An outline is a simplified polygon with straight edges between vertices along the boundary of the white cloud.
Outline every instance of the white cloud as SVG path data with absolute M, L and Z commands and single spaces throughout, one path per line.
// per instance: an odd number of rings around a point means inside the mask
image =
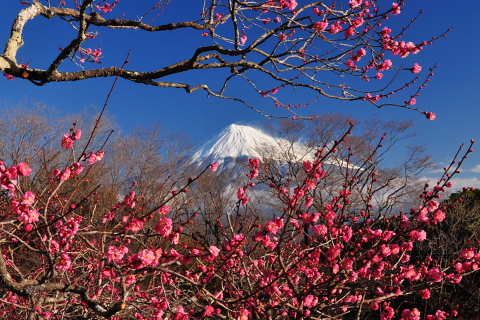
M 445 173 L 444 168 L 446 168 L 451 165 L 451 161 L 444 161 L 440 162 L 436 162 L 435 165 L 437 167 L 428 170 L 427 172 L 426 170 L 426 174 L 432 174 Z M 478 164 L 472 168 L 470 169 L 466 169 L 466 165 L 464 164 L 465 165 L 461 166 L 460 171 L 466 172 L 468 171 L 469 172 L 480 173 L 480 164 Z M 456 167 L 457 169 L 457 164 L 454 164 L 451 169 L 452 172 Z
M 480 173 L 480 164 L 478 164 L 473 168 L 465 171 L 472 171 L 470 172 Z
M 443 168 L 438 168 L 436 169 L 431 169 L 426 172 L 428 174 L 440 174 L 438 173 L 443 174 L 445 172 Z
M 469 175 L 469 177 L 460 177 L 460 175 L 457 175 L 448 181 L 452 183 L 452 188 L 449 188 L 449 192 L 455 192 L 460 191 L 465 187 L 471 187 L 480 189 L 480 177 Z M 428 183 L 431 187 L 436 185 L 439 177 L 432 178 L 432 177 L 423 176 L 418 179 L 424 183 Z
M 477 177 L 471 177 L 467 178 L 453 178 L 449 181 L 452 182 L 452 186 L 451 190 L 458 191 L 462 190 L 464 186 L 465 187 L 469 187 L 480 188 L 480 179 Z

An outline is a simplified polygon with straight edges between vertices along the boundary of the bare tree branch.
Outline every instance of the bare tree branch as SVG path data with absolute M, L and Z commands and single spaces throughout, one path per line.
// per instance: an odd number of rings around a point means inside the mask
M 117 76 L 133 82 L 165 88 L 180 88 L 189 93 L 202 89 L 215 97 L 237 100 L 257 111 L 244 97 L 232 97 L 224 91 L 228 89 L 227 83 L 237 75 L 246 80 L 257 94 L 271 98 L 276 105 L 292 110 L 291 106 L 282 104 L 274 95 L 285 87 L 310 89 L 324 97 L 346 101 L 366 100 L 377 107 L 391 105 L 421 111 L 413 106 L 418 90 L 405 99 L 393 101 L 387 100 L 401 90 L 408 88 L 418 77 L 404 77 L 404 71 L 417 73 L 421 68 L 401 67 L 396 56 L 403 57 L 420 51 L 433 40 L 415 44 L 400 40 L 404 31 L 411 27 L 411 22 L 394 36 L 388 27 L 380 27 L 390 16 L 400 13 L 393 7 L 371 11 L 376 5 L 372 3 L 327 6 L 324 2 L 312 1 L 299 6 L 285 2 L 235 1 L 226 2 L 218 1 L 205 5 L 200 20 L 153 25 L 142 22 L 143 17 L 137 20 L 119 18 L 109 19 L 104 18 L 113 7 L 105 8 L 103 2 L 90 0 L 82 2 L 80 8 L 68 8 L 42 5 L 41 1 L 35 1 L 19 12 L 12 26 L 12 31 L 0 60 L 0 71 L 4 71 L 6 75 L 26 79 L 37 85 L 44 85 L 51 82 L 65 82 Z M 204 31 L 203 35 L 212 40 L 213 45 L 193 47 L 191 58 L 169 64 L 155 70 L 143 72 L 113 66 L 102 68 L 87 68 L 84 61 L 99 62 L 101 51 L 94 52 L 81 46 L 95 36 L 94 28 L 128 29 L 151 32 L 170 32 L 183 29 Z M 16 60 L 17 51 L 23 44 L 22 32 L 28 21 L 40 16 L 49 19 L 58 17 L 77 30 L 76 35 L 45 70 L 23 65 Z M 203 79 L 201 83 L 175 82 L 162 80 L 172 75 L 185 74 L 193 70 L 210 70 L 224 70 L 230 74 L 220 89 L 215 89 L 208 79 Z M 272 80 L 259 86 L 254 84 L 263 74 Z M 383 73 L 390 78 L 385 85 L 382 81 Z M 355 79 L 365 80 L 365 86 L 359 86 Z

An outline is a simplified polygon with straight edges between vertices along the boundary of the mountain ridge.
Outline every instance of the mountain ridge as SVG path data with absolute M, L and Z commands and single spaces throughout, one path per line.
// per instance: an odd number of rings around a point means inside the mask
M 259 158 L 262 162 L 264 157 L 271 159 L 282 161 L 294 161 L 313 160 L 316 149 L 308 146 L 300 142 L 290 142 L 285 139 L 275 137 L 253 127 L 245 125 L 231 124 L 220 132 L 201 144 L 199 148 L 190 159 L 190 163 L 199 166 L 204 166 L 214 162 L 219 163 L 219 168 L 223 166 L 230 167 L 235 160 L 248 160 L 248 158 Z

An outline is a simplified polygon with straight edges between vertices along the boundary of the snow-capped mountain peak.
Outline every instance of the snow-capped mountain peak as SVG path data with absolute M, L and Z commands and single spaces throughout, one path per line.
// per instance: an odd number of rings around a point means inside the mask
M 294 161 L 309 160 L 313 159 L 314 150 L 299 142 L 291 143 L 286 140 L 274 137 L 262 131 L 251 126 L 232 124 L 210 139 L 201 145 L 197 152 L 192 156 L 191 163 L 195 163 L 200 166 L 207 165 L 210 163 L 217 162 L 221 165 L 227 162 L 230 163 L 237 159 L 245 160 L 249 158 L 259 158 L 262 162 L 266 156 L 267 158 L 283 161 Z
M 237 159 L 245 161 L 249 158 L 258 158 L 263 162 L 265 158 L 285 162 L 296 161 L 313 160 L 317 149 L 313 147 L 309 147 L 301 142 L 291 142 L 284 139 L 274 137 L 258 129 L 245 125 L 231 124 L 216 135 L 211 138 L 201 145 L 197 152 L 190 158 L 190 163 L 200 166 L 205 166 L 211 163 L 217 162 L 221 167 L 232 167 Z M 328 159 L 324 160 L 324 163 L 342 167 L 351 166 L 342 160 L 333 156 Z
M 243 125 L 232 124 L 213 137 L 206 141 L 192 157 L 192 163 L 205 163 L 206 161 L 223 163 L 226 158 L 235 159 L 239 157 L 261 158 L 260 149 L 263 146 L 273 146 L 277 145 L 277 141 L 272 137 L 259 130 L 249 126 Z

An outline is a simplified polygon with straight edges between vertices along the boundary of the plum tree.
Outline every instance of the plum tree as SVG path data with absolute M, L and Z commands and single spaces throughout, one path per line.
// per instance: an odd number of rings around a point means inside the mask
M 447 284 L 460 282 L 462 276 L 478 269 L 480 254 L 477 243 L 469 243 L 454 255 L 452 263 L 438 260 L 432 255 L 410 258 L 418 244 L 426 239 L 429 226 L 442 224 L 446 211 L 437 200 L 451 185 L 450 180 L 471 150 L 467 150 L 460 161 L 453 160 L 450 169 L 433 188 L 425 187 L 419 205 L 406 212 L 399 211 L 393 215 L 381 214 L 382 203 L 373 198 L 378 191 L 377 169 L 366 162 L 355 167 L 346 166 L 338 187 L 319 200 L 325 173 L 322 165 L 335 150 L 349 150 L 341 146 L 352 133 L 352 123 L 332 146 L 318 146 L 312 159 L 300 163 L 304 174 L 290 180 L 271 174 L 268 166 L 257 159 L 248 160 L 249 172 L 237 185 L 236 200 L 227 211 L 225 201 L 218 196 L 223 190 L 209 197 L 201 193 L 201 188 L 209 188 L 217 167 L 213 162 L 197 175 L 187 178 L 178 161 L 173 167 L 181 173 L 172 185 L 170 174 L 154 176 L 165 168 L 155 153 L 159 140 L 154 138 L 150 144 L 126 141 L 118 151 L 139 155 L 139 167 L 148 166 L 153 181 L 144 178 L 147 188 L 132 184 L 131 189 L 113 199 L 103 196 L 104 189 L 96 186 L 109 176 L 109 171 L 118 176 L 128 168 L 120 157 L 96 172 L 95 167 L 109 161 L 109 155 L 90 147 L 88 141 L 94 140 L 86 134 L 80 134 L 77 128 L 57 137 L 57 147 L 63 146 L 61 166 L 40 166 L 46 178 L 32 184 L 24 183 L 34 171 L 24 162 L 0 166 L 0 182 L 3 189 L 0 199 L 0 281 L 1 285 L 0 314 L 11 319 L 83 319 L 102 318 L 125 319 L 321 319 L 345 318 L 420 319 L 444 319 L 458 314 L 457 309 L 432 303 L 436 308 L 422 309 L 423 303 L 410 304 L 419 299 L 425 303 Z M 257 183 L 265 183 L 278 203 L 274 216 L 264 214 L 249 201 L 255 197 Z M 405 296 L 416 297 L 408 304 L 401 304 Z M 364 197 L 362 202 L 355 201 L 357 196 Z
M 69 1 L 36 1 L 20 1 L 26 7 L 19 11 L 0 59 L 0 69 L 7 78 L 19 77 L 40 86 L 53 82 L 64 82 L 117 76 L 130 81 L 165 88 L 179 88 L 189 92 L 204 90 L 211 96 L 240 101 L 260 112 L 243 94 L 239 95 L 234 89 L 240 80 L 260 96 L 271 98 L 276 106 L 288 109 L 297 116 L 295 110 L 311 101 L 294 105 L 279 100 L 279 91 L 308 89 L 318 96 L 347 101 L 364 100 L 378 107 L 393 105 L 420 111 L 415 106 L 417 96 L 433 73 L 427 71 L 422 79 L 418 76 L 422 68 L 417 62 L 405 66 L 398 60 L 421 51 L 439 37 L 433 37 L 417 44 L 403 39 L 405 31 L 411 27 L 413 21 L 398 29 L 388 26 L 388 19 L 400 14 L 405 4 L 403 0 L 386 5 L 380 1 L 310 1 L 298 3 L 294 0 L 256 1 L 198 1 L 186 7 L 167 0 L 156 1 L 146 13 L 142 12 L 146 5 L 131 1 L 111 2 L 95 0 Z M 133 31 L 147 40 L 163 41 L 162 46 L 167 47 L 161 52 L 169 59 L 158 59 L 144 53 L 148 71 L 136 70 L 120 65 L 105 67 L 99 63 L 113 53 L 104 53 L 101 47 L 92 48 L 92 40 L 120 36 L 127 31 Z M 18 58 L 18 51 L 24 44 L 24 28 L 31 19 L 46 18 L 59 29 L 72 28 L 74 32 L 51 61 L 42 61 L 31 51 L 26 59 L 34 58 L 31 67 Z M 178 37 L 181 39 L 187 59 L 175 49 Z M 406 96 L 394 100 L 395 92 L 410 88 Z M 46 48 L 35 48 L 36 53 L 55 49 L 45 44 Z M 191 76 L 197 71 L 204 72 L 205 76 L 200 79 Z M 141 33 L 160 34 L 162 40 Z M 431 119 L 435 114 L 424 112 Z M 106 61 L 113 63 L 119 58 Z
M 323 131 L 323 135 L 338 135 L 329 145 L 312 143 L 313 156 L 297 164 L 298 176 L 293 179 L 272 173 L 259 159 L 248 159 L 248 173 L 237 185 L 235 202 L 229 211 L 220 193 L 210 197 L 201 192 L 213 178 L 218 164 L 212 163 L 197 174 L 190 175 L 177 163 L 169 167 L 158 163 L 162 139 L 144 141 L 135 136 L 117 146 L 122 156 L 105 161 L 115 154 L 104 147 L 110 133 L 99 140 L 101 113 L 88 131 L 79 123 L 46 140 L 57 143 L 58 149 L 41 148 L 40 163 L 29 166 L 32 150 L 5 154 L 13 159 L 0 163 L 0 316 L 11 319 L 273 319 L 358 319 L 362 318 L 443 319 L 460 315 L 453 305 L 424 307 L 445 285 L 459 283 L 464 275 L 477 271 L 480 260 L 478 242 L 455 249 L 453 261 L 438 261 L 432 253 L 410 258 L 418 244 L 428 238 L 428 229 L 441 224 L 448 212 L 439 200 L 451 185 L 450 181 L 470 152 L 473 140 L 462 156 L 459 152 L 434 187 L 427 186 L 419 193 L 420 204 L 408 209 L 400 208 L 383 213 L 390 205 L 375 196 L 383 182 L 373 162 L 384 138 L 377 144 L 352 137 L 353 123 Z M 359 0 L 325 2 L 212 0 L 200 2 L 178 12 L 187 18 L 155 25 L 155 19 L 176 8 L 172 1 L 157 1 L 144 15 L 136 12 L 138 1 L 123 15 L 109 18 L 121 8 L 121 1 L 59 1 L 56 6 L 49 1 L 23 1 L 0 59 L 0 69 L 8 79 L 19 78 L 40 85 L 112 76 L 152 86 L 180 88 L 190 92 L 202 89 L 212 96 L 248 103 L 248 94 L 231 95 L 236 79 L 245 81 L 261 97 L 270 97 L 276 105 L 296 113 L 298 105 L 284 104 L 278 98 L 283 90 L 308 89 L 323 97 L 347 101 L 364 100 L 376 106 L 394 105 L 415 110 L 416 97 L 432 75 L 431 71 L 414 87 L 422 68 L 416 63 L 401 68 L 396 60 L 419 52 L 436 38 L 418 44 L 401 40 L 410 23 L 395 32 L 386 26 L 387 20 L 401 13 L 405 1 L 384 5 L 383 1 Z M 105 28 L 119 33 L 126 30 L 161 34 L 192 30 L 197 39 L 181 39 L 191 47 L 188 59 L 178 59 L 173 49 L 171 58 L 154 63 L 149 71 L 128 70 L 128 59 L 118 66 L 102 67 L 102 47 L 92 49 L 88 43 Z M 73 28 L 75 35 L 44 68 L 24 64 L 17 56 L 22 44 L 25 25 L 38 17 Z M 336 152 L 343 162 L 356 161 L 355 166 L 344 166 L 337 184 L 326 194 L 321 192 L 325 175 L 323 164 Z M 271 189 L 277 202 L 275 216 L 266 218 L 252 206 L 257 183 Z M 105 194 L 98 184 L 107 181 L 106 171 L 113 179 L 131 171 L 142 179 L 143 187 L 133 182 L 127 192 Z M 204 76 L 198 84 L 190 75 L 198 70 L 219 72 L 220 77 Z M 412 88 L 400 102 L 390 100 L 399 90 Z M 393 132 L 402 132 L 406 124 L 395 124 Z M 42 170 L 42 179 L 30 180 L 31 175 Z M 178 149 L 172 148 L 172 159 L 178 159 Z M 203 227 L 211 228 L 207 236 L 201 234 Z M 13 137 L 14 148 L 23 140 Z M 420 157 L 414 167 L 426 164 Z M 424 112 L 431 121 L 436 114 Z M 413 78 L 404 82 L 403 73 Z M 41 159 L 62 159 L 50 163 Z M 404 296 L 414 297 L 405 304 Z M 424 304 L 410 304 L 421 299 Z M 20 132 L 26 132 L 18 121 Z

